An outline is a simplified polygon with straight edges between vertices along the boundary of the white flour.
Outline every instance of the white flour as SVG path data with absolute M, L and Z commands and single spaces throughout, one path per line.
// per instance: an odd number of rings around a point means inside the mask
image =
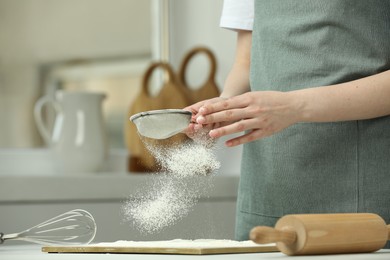
M 134 199 L 130 199 L 123 207 L 123 211 L 126 220 L 130 221 L 142 233 L 148 234 L 158 232 L 182 218 L 186 216 L 197 202 L 200 196 L 205 194 L 211 187 L 210 177 L 221 166 L 213 152 L 212 144 L 214 141 L 210 140 L 206 142 L 204 138 L 199 137 L 197 142 L 190 141 L 179 146 L 180 147 L 166 149 L 159 147 L 153 147 L 147 144 L 147 147 L 155 157 L 165 173 L 156 175 L 149 187 L 142 187 L 142 191 L 138 191 L 138 197 Z
M 186 191 L 181 189 L 183 185 L 170 179 L 165 176 L 156 176 L 156 180 L 152 186 L 144 188 L 147 194 L 137 199 L 133 200 L 127 202 L 124 208 L 124 212 L 127 219 L 132 221 L 135 227 L 142 233 L 154 233 L 159 231 L 165 227 L 173 224 L 181 218 L 187 215 L 191 208 L 196 202 L 196 197 L 186 193 Z
M 141 248 L 139 247 L 148 248 L 209 248 L 218 248 L 241 247 L 257 247 L 262 246 L 249 240 L 245 241 L 239 241 L 219 239 L 198 239 L 194 240 L 174 239 L 175 240 L 157 241 L 124 241 L 122 240 L 110 243 L 103 243 L 93 244 L 90 246 L 115 247 L 132 247 Z
M 216 158 L 211 149 L 204 146 L 200 144 L 194 143 L 187 143 L 177 148 L 167 150 L 163 153 L 154 153 L 157 155 L 156 158 L 160 164 L 163 170 L 174 176 L 178 177 L 197 176 L 205 176 L 211 173 L 220 167 L 220 163 L 216 159 Z

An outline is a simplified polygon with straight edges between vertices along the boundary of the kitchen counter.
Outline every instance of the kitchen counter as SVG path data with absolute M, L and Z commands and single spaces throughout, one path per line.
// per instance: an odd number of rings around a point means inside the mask
M 330 259 L 335 260 L 339 259 L 348 260 L 357 260 L 362 259 L 366 260 L 385 259 L 390 259 L 390 250 L 388 249 L 381 250 L 377 252 L 368 254 L 354 254 L 332 255 L 306 256 L 298 256 L 290 257 L 280 253 L 267 253 L 245 254 L 233 254 L 193 256 L 194 255 L 183 255 L 131 254 L 50 254 L 41 252 L 41 246 L 37 245 L 12 245 L 14 246 L 0 245 L 0 259 L 9 260 L 56 260 L 69 259 L 76 260 L 123 259 L 130 260 L 134 259 L 149 260 L 177 260 L 182 259 L 180 260 L 204 259 L 221 260 L 238 259 L 243 260 L 248 259 L 289 259 L 298 260 L 302 259 L 309 260 L 317 260 Z

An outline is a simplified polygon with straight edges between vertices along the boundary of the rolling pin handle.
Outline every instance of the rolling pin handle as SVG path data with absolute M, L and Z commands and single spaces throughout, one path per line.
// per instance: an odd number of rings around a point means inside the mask
M 387 224 L 388 236 L 388 240 L 390 240 L 390 223 L 388 226 Z
M 297 237 L 296 232 L 292 230 L 287 229 L 277 230 L 273 228 L 265 226 L 259 226 L 254 228 L 253 228 L 250 233 L 250 239 L 255 242 L 259 244 L 266 244 L 271 243 L 282 242 L 288 245 L 292 244 L 296 241 Z

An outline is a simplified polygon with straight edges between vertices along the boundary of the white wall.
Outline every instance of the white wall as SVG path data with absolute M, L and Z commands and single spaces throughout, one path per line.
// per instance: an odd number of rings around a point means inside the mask
M 170 19 L 171 25 L 170 29 L 171 35 L 171 46 L 170 50 L 172 63 L 177 66 L 179 65 L 183 55 L 190 49 L 198 45 L 204 45 L 210 48 L 216 54 L 218 63 L 217 80 L 218 84 L 222 86 L 233 60 L 235 44 L 235 33 L 231 31 L 219 27 L 219 22 L 222 9 L 223 0 L 215 0 L 211 1 L 207 0 L 171 0 L 171 14 Z M 194 79 L 193 75 L 199 77 L 199 73 L 205 73 L 201 66 L 190 68 L 195 71 L 190 71 L 189 80 Z

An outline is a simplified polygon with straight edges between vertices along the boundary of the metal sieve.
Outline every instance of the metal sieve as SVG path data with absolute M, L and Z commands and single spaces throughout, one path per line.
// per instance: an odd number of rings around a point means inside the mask
M 130 117 L 130 120 L 135 124 L 140 135 L 150 138 L 157 139 L 165 139 L 170 137 L 181 132 L 187 128 L 190 123 L 192 112 L 179 109 L 164 109 L 162 110 L 155 110 L 138 113 Z

